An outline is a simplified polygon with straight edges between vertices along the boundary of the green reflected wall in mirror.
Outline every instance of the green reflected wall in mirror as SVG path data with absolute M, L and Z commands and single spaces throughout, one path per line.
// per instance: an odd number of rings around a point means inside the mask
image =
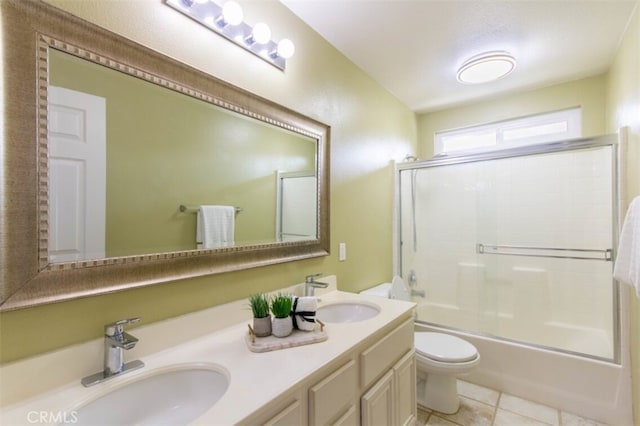
M 104 256 L 87 253 L 84 259 L 125 256 L 196 249 L 196 216 L 195 212 L 180 212 L 179 205 L 232 205 L 242 209 L 235 217 L 235 244 L 240 245 L 276 242 L 276 172 L 300 172 L 316 169 L 316 140 L 239 114 L 137 78 L 51 48 L 49 54 L 49 85 L 73 90 L 106 99 L 106 150 L 105 239 Z

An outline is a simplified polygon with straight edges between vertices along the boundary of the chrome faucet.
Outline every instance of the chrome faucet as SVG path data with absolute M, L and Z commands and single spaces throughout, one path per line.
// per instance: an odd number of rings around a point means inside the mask
M 105 325 L 104 346 L 104 367 L 103 371 L 93 374 L 82 379 L 82 384 L 86 387 L 91 386 L 114 377 L 140 368 L 144 366 L 143 362 L 138 360 L 124 363 L 124 350 L 130 350 L 136 346 L 138 339 L 124 331 L 124 326 L 130 324 L 139 322 L 140 318 L 134 318 L 121 320 L 114 323 Z
M 315 278 L 321 276 L 321 272 L 316 274 L 306 276 L 305 279 L 304 296 L 315 296 L 315 288 L 327 288 L 330 284 L 326 283 L 315 281 Z

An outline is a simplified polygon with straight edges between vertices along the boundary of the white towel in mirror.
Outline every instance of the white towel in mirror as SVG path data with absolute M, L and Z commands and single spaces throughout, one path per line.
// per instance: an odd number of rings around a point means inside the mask
M 635 287 L 636 294 L 640 299 L 640 197 L 636 197 L 629 206 L 620 236 L 614 271 L 614 278 L 621 282 L 623 282 Z
M 196 244 L 198 249 L 229 247 L 234 245 L 235 217 L 235 207 L 231 206 L 211 205 L 202 205 L 199 209 L 197 215 Z

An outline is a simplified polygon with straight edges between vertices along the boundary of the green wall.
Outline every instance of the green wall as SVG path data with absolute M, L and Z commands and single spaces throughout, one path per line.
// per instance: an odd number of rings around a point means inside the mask
M 273 290 L 304 281 L 305 275 L 319 272 L 337 275 L 340 289 L 357 291 L 392 278 L 392 240 L 393 162 L 416 150 L 416 127 L 413 113 L 277 1 L 241 1 L 247 22 L 268 21 L 275 39 L 287 37 L 295 41 L 296 53 L 282 72 L 169 8 L 160 1 L 49 0 L 52 4 L 194 67 L 331 126 L 331 209 L 331 255 L 325 257 L 181 281 L 0 314 L 0 361 L 7 362 L 102 336 L 103 325 L 117 319 L 139 316 L 145 324 L 243 298 L 255 292 Z M 337 260 L 339 242 L 347 243 L 348 259 L 342 263 Z

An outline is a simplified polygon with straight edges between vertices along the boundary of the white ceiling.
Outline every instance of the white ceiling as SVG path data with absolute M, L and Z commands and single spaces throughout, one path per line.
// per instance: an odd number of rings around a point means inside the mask
M 362 69 L 414 111 L 425 112 L 505 93 L 541 87 L 603 73 L 609 68 L 630 17 L 639 0 L 282 0 L 280 1 Z M 465 60 L 480 53 L 495 50 L 509 51 L 519 63 L 513 73 L 496 82 L 474 86 L 460 84 L 455 77 L 456 71 Z

